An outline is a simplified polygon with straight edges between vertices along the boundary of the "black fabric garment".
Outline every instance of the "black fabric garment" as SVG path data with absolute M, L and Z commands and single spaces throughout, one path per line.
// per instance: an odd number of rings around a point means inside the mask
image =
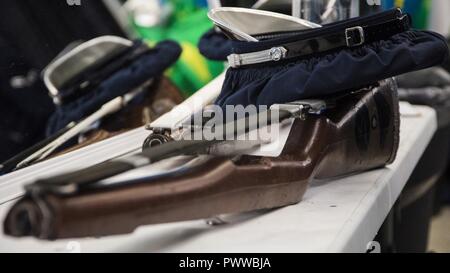
M 36 69 L 41 70 L 69 44 L 74 41 L 79 40 L 89 40 L 98 36 L 109 35 L 124 36 L 124 34 L 107 9 L 101 1 L 82 1 L 82 6 L 69 6 L 66 1 L 44 0 L 3 0 L 0 12 L 0 31 L 7 40 L 14 41 L 21 53 L 31 64 Z
M 47 119 L 54 109 L 53 105 L 39 76 L 42 69 L 61 51 L 71 42 L 81 40 L 87 40 L 104 35 L 124 36 L 123 32 L 108 12 L 102 1 L 82 1 L 82 6 L 69 6 L 64 0 L 3 0 L 0 10 L 0 148 L 0 161 L 4 161 L 44 138 Z M 10 84 L 17 78 L 28 79 L 21 85 L 17 86 Z
M 223 61 L 227 61 L 227 56 L 231 54 L 233 46 L 233 41 L 227 38 L 224 34 L 213 29 L 211 29 L 204 34 L 201 38 L 198 44 L 199 52 L 207 58 L 212 60 Z
M 450 72 L 450 58 L 446 60 L 442 65 L 442 66 L 446 71 Z M 447 38 L 447 44 L 450 44 L 450 41 L 448 37 L 447 36 L 448 40 Z
M 52 103 L 47 94 L 47 90 L 43 84 L 38 78 L 39 76 L 38 71 L 32 69 L 32 67 L 29 63 L 11 42 L 4 39 L 0 35 L 0 132 L 0 163 L 37 142 L 45 136 L 44 132 L 46 120 L 54 108 Z M 19 78 L 26 81 L 19 86 L 13 86 L 13 81 Z
M 416 88 L 398 88 L 399 97 L 401 100 L 410 102 L 412 104 L 425 105 L 433 107 L 447 107 L 446 111 L 450 114 L 450 85 L 443 87 L 432 86 Z
M 49 120 L 47 127 L 47 135 L 51 135 L 64 127 L 72 121 L 76 122 L 98 110 L 105 103 L 117 97 L 125 94 L 140 86 L 151 79 L 159 76 L 178 59 L 181 53 L 181 48 L 176 42 L 170 41 L 164 41 L 157 44 L 156 46 L 124 68 L 114 73 L 99 85 L 95 90 L 68 104 L 63 105 L 56 110 Z
M 444 69 L 438 66 L 434 67 L 401 75 L 396 77 L 399 88 L 406 89 L 414 89 L 432 87 L 450 87 L 450 73 Z
M 450 73 L 441 67 L 433 67 L 428 69 L 402 75 L 397 77 L 399 98 L 410 103 L 420 105 L 426 105 L 433 108 L 436 112 L 437 118 L 437 129 L 430 143 L 416 167 L 406 187 L 412 183 L 415 186 L 406 191 L 412 195 L 421 196 L 410 189 L 421 189 L 416 184 L 420 183 L 427 184 L 434 179 L 436 183 L 436 191 L 434 199 L 435 210 L 439 208 L 442 204 L 450 201 L 450 181 L 445 174 L 445 170 L 450 170 L 450 141 Z

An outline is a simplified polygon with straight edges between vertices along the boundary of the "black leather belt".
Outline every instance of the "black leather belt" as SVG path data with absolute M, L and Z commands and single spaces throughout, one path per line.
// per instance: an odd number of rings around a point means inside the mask
M 319 30 L 323 35 L 317 36 L 307 39 L 284 43 L 278 45 L 267 49 L 253 52 L 238 54 L 232 54 L 228 56 L 228 61 L 231 67 L 236 67 L 253 64 L 279 61 L 285 59 L 304 57 L 313 54 L 330 51 L 343 48 L 351 48 L 360 46 L 380 40 L 387 39 L 396 34 L 406 31 L 410 28 L 411 20 L 408 14 L 401 14 L 401 10 L 398 18 L 392 19 L 365 25 L 356 25 L 345 27 L 325 26 Z

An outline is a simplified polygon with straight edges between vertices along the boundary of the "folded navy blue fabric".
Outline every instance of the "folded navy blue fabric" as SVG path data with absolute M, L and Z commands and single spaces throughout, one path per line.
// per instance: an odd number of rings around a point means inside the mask
M 222 33 L 218 32 L 213 29 L 211 29 L 202 36 L 198 44 L 199 52 L 204 56 L 209 59 L 219 61 L 223 61 L 227 60 L 227 56 L 231 54 L 233 46 L 233 41 L 229 39 Z
M 114 73 L 100 84 L 94 91 L 89 93 L 73 102 L 69 103 L 58 108 L 50 118 L 47 125 L 47 135 L 51 135 L 64 127 L 72 121 L 76 122 L 93 113 L 99 109 L 105 103 L 115 98 L 123 95 L 142 85 L 149 80 L 159 76 L 178 59 L 181 53 L 181 48 L 176 42 L 170 41 L 164 41 L 159 43 L 153 48 L 145 54 L 138 58 L 129 65 Z
M 318 97 L 349 90 L 360 88 L 390 77 L 440 64 L 448 58 L 449 51 L 445 38 L 435 32 L 410 30 L 392 36 L 388 39 L 365 44 L 359 47 L 348 48 L 293 60 L 281 62 L 276 62 L 232 68 L 227 71 L 226 78 L 220 95 L 216 102 L 219 106 L 232 105 L 271 105 L 277 103 L 283 103 L 307 98 Z

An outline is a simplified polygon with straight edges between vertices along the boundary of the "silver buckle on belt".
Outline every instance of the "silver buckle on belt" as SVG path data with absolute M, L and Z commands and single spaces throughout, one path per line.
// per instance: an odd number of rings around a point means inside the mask
M 346 45 L 349 47 L 353 47 L 362 45 L 365 41 L 364 29 L 360 26 L 356 26 L 356 27 L 347 28 L 345 31 Z M 352 34 L 354 33 L 358 33 L 359 35 L 359 42 L 355 42 L 355 38 Z
M 287 49 L 281 46 L 277 47 L 274 47 L 270 49 L 254 52 L 239 54 L 232 54 L 227 57 L 229 65 L 234 68 L 244 65 L 256 64 L 261 63 L 273 61 L 276 62 L 286 58 L 287 53 Z
M 231 66 L 229 67 L 235 68 L 240 66 L 241 64 L 241 59 L 239 54 L 232 54 L 227 57 L 229 65 Z

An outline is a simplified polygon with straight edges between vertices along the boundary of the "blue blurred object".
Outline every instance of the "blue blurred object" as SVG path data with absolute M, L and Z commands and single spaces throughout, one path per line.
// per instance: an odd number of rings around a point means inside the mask
M 403 12 L 407 13 L 411 15 L 413 19 L 413 27 L 421 29 L 427 29 L 429 25 L 429 21 L 431 1 L 429 0 L 382 0 L 382 7 L 385 9 L 390 9 L 395 7 L 402 8 Z
M 198 47 L 201 54 L 210 60 L 225 61 L 227 60 L 227 56 L 232 53 L 233 41 L 229 39 L 222 33 L 218 32 L 213 29 L 211 29 L 202 36 L 199 42 Z
M 206 0 L 196 0 L 196 2 L 197 6 L 207 8 L 208 6 L 208 1 Z
M 422 0 L 404 0 L 400 1 L 390 0 L 382 0 L 382 5 L 384 9 L 390 9 L 395 7 L 399 7 L 403 9 L 404 12 L 411 13 L 417 12 L 421 7 L 422 5 Z

